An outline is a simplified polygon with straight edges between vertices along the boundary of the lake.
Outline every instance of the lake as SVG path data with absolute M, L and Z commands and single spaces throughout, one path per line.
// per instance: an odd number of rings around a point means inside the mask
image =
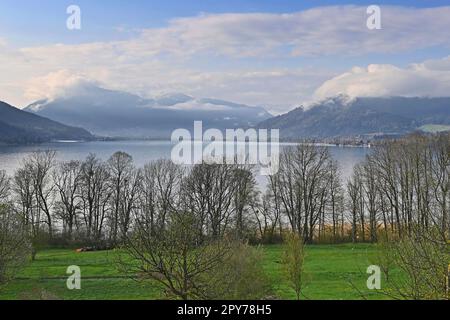
M 57 153 L 57 160 L 63 161 L 70 160 L 83 160 L 88 154 L 93 153 L 102 159 L 107 160 L 111 155 L 117 151 L 122 151 L 126 152 L 132 156 L 136 165 L 140 167 L 150 161 L 162 158 L 170 158 L 171 151 L 173 144 L 169 141 L 94 141 L 92 142 L 55 142 L 37 145 L 19 146 L 0 146 L 0 170 L 5 170 L 8 174 L 12 175 L 17 168 L 21 165 L 21 160 L 32 152 L 39 150 L 55 150 Z M 328 146 L 332 155 L 338 162 L 341 168 L 343 178 L 346 179 L 351 175 L 354 165 L 363 160 L 370 150 L 369 148 L 357 147 L 346 147 Z M 280 143 L 281 148 L 293 144 Z M 258 181 L 262 183 L 265 177 L 258 177 Z

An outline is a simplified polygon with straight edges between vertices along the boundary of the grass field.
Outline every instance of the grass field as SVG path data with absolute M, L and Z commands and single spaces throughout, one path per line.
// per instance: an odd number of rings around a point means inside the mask
M 39 252 L 36 260 L 20 271 L 17 278 L 6 286 L 0 289 L 0 299 L 38 299 L 41 292 L 60 299 L 93 299 L 97 300 L 114 299 L 163 299 L 161 287 L 157 284 L 150 281 L 140 282 L 131 279 L 119 273 L 114 263 L 114 251 L 108 251 L 77 253 L 70 250 L 60 250 L 52 249 Z M 367 277 L 366 270 L 368 266 L 372 264 L 371 259 L 375 252 L 375 247 L 367 244 L 344 244 L 342 245 L 316 245 L 307 247 L 307 252 L 305 270 L 306 284 L 304 290 L 305 296 L 309 299 L 362 299 L 359 289 L 367 293 L 366 284 Z M 294 299 L 295 295 L 285 279 L 280 262 L 282 254 L 282 247 L 277 245 L 263 246 L 264 254 L 264 268 L 270 280 L 274 296 L 283 299 Z M 67 290 L 66 285 L 66 268 L 71 265 L 76 265 L 81 268 L 82 284 L 81 290 Z M 373 293 L 367 297 L 372 299 L 383 298 L 379 294 Z

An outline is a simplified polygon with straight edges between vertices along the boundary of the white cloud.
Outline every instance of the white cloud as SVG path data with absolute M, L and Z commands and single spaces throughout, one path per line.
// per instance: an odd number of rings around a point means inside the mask
M 283 69 L 277 69 L 262 71 L 237 71 L 210 73 L 204 73 L 193 75 L 188 85 L 184 84 L 184 91 L 188 91 L 196 96 L 211 97 L 239 102 L 251 105 L 256 105 L 263 106 L 271 112 L 275 114 L 284 112 L 297 106 L 304 101 L 309 99 L 316 88 L 327 79 L 328 79 L 334 74 L 328 71 L 308 68 L 306 69 L 295 69 L 291 70 Z
M 96 82 L 78 74 L 74 74 L 67 70 L 59 70 L 59 71 L 50 73 L 46 76 L 34 78 L 29 81 L 25 94 L 26 97 L 32 100 L 46 99 L 51 100 L 55 98 L 80 94 Z
M 148 96 L 169 92 L 182 92 L 196 96 L 220 98 L 247 104 L 268 106 L 269 111 L 279 113 L 310 99 L 316 89 L 325 81 L 336 75 L 336 70 L 342 71 L 338 65 L 331 70 L 274 66 L 271 59 L 282 61 L 296 57 L 300 61 L 305 56 L 362 56 L 375 53 L 398 53 L 439 46 L 449 49 L 450 7 L 424 9 L 387 6 L 382 7 L 382 30 L 368 30 L 366 26 L 366 6 L 334 6 L 330 7 L 319 7 L 295 13 L 283 14 L 254 13 L 244 14 L 205 14 L 193 17 L 172 19 L 166 27 L 142 30 L 138 33 L 131 33 L 128 40 L 79 44 L 75 45 L 59 44 L 15 49 L 5 41 L 0 39 L 0 98 L 22 106 L 37 99 L 66 93 L 63 88 L 79 86 L 85 81 L 97 82 L 108 88 L 124 90 Z M 436 80 L 444 62 L 430 61 L 407 69 L 400 69 L 393 66 L 372 66 L 367 69 L 355 69 L 324 84 L 317 92 L 318 96 L 340 91 L 369 94 L 411 93 L 415 82 L 417 92 L 432 95 L 442 92 L 446 87 L 445 73 L 441 84 Z M 227 68 L 214 62 L 227 60 Z M 245 58 L 248 64 L 243 67 L 243 59 L 238 58 Z
M 335 77 L 327 81 L 315 91 L 315 98 L 320 99 L 334 96 L 340 94 L 345 94 L 352 97 L 371 96 L 448 96 L 450 93 L 450 57 L 439 60 L 431 60 L 417 64 L 413 64 L 406 68 L 401 68 L 391 65 L 371 64 L 367 68 L 355 67 L 351 70 Z
M 426 60 L 422 65 L 418 65 L 418 68 L 425 68 L 429 70 L 440 71 L 450 71 L 450 56 L 447 57 L 442 59 Z
M 450 7 L 430 8 L 425 9 L 388 6 L 382 6 L 382 30 L 369 30 L 366 25 L 367 17 L 366 6 L 346 6 L 319 7 L 295 13 L 283 14 L 252 13 L 248 14 L 210 14 L 172 20 L 167 28 L 144 30 L 139 38 L 123 45 L 128 50 L 143 50 L 151 54 L 169 53 L 181 55 L 190 55 L 201 52 L 238 57 L 247 56 L 260 56 L 266 54 L 279 54 L 279 49 L 285 49 L 291 56 L 344 54 L 359 55 L 369 53 L 391 53 L 442 45 L 450 47 L 450 38 L 447 33 L 450 28 Z
M 166 107 L 167 109 L 180 110 L 193 110 L 200 111 L 198 110 L 205 111 L 215 111 L 220 110 L 222 111 L 231 110 L 232 108 L 228 106 L 215 104 L 207 103 L 205 103 L 201 101 L 196 100 L 192 100 L 187 102 L 174 104 L 176 105 Z

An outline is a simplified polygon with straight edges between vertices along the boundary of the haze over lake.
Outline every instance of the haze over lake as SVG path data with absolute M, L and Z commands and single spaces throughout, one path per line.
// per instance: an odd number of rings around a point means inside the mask
M 123 151 L 130 154 L 133 158 L 136 166 L 141 167 L 150 161 L 165 158 L 170 158 L 171 152 L 173 145 L 170 141 L 112 141 L 108 142 L 100 141 L 95 141 L 91 142 L 55 142 L 36 145 L 20 146 L 0 146 L 0 170 L 5 170 L 8 174 L 12 175 L 16 169 L 20 166 L 23 158 L 35 151 L 48 149 L 57 151 L 57 161 L 78 160 L 83 160 L 91 153 L 96 154 L 100 159 L 107 160 L 114 153 L 118 151 Z M 338 162 L 340 166 L 343 178 L 346 179 L 351 175 L 354 165 L 363 160 L 370 150 L 369 148 L 355 147 L 346 147 L 328 146 L 332 155 Z M 281 143 L 281 148 L 294 145 L 290 143 Z M 265 179 L 262 177 L 258 177 L 259 182 Z

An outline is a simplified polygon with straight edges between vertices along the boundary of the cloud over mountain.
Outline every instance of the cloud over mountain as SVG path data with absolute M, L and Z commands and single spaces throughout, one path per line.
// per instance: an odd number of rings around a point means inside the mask
M 37 77 L 30 80 L 26 89 L 26 96 L 33 100 L 37 100 L 44 99 L 49 100 L 82 94 L 88 91 L 90 87 L 98 84 L 94 81 L 78 74 L 74 74 L 67 70 L 58 70 L 60 71 L 53 72 L 41 77 Z
M 400 68 L 393 65 L 385 65 L 373 64 L 368 66 L 367 68 L 355 67 L 350 70 L 327 81 L 315 91 L 315 97 L 321 99 L 338 95 L 343 94 L 353 97 L 403 96 L 408 97 L 426 96 L 435 97 L 449 96 L 450 92 L 450 56 L 440 60 L 431 60 L 421 63 L 411 65 L 405 68 Z
M 238 128 L 254 126 L 258 123 L 272 116 L 261 107 L 252 107 L 223 100 L 206 98 L 196 98 L 183 94 L 168 94 L 151 98 L 145 98 L 126 92 L 106 89 L 84 81 L 67 81 L 70 85 L 65 88 L 65 94 L 60 86 L 51 99 L 41 99 L 28 106 L 24 110 L 58 121 L 74 126 L 83 127 L 98 135 L 134 138 L 170 138 L 172 131 L 178 128 L 192 129 L 195 121 L 203 121 L 204 128 Z

